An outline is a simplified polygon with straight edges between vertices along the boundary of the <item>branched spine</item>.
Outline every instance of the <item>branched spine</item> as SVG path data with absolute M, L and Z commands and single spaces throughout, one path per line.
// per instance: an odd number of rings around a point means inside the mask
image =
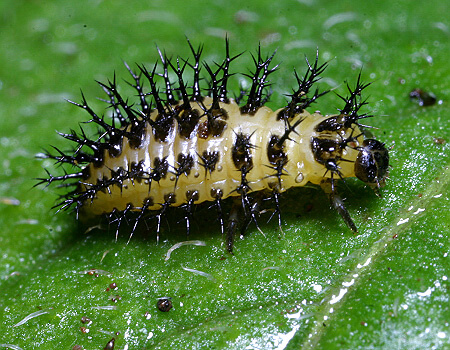
M 255 66 L 255 71 L 251 74 L 244 74 L 252 80 L 252 85 L 248 94 L 248 98 L 246 104 L 241 109 L 242 114 L 254 114 L 264 103 L 264 99 L 263 94 L 265 89 L 270 85 L 267 79 L 270 74 L 277 70 L 278 65 L 272 68 L 269 67 L 274 56 L 276 51 L 269 57 L 264 60 L 262 58 L 260 45 L 258 51 L 258 55 L 257 60 L 253 54 L 252 56 Z

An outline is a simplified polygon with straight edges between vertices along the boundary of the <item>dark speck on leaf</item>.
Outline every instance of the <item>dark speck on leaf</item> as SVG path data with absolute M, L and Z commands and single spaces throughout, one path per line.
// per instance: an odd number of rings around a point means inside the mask
M 160 311 L 164 312 L 168 312 L 172 307 L 172 302 L 170 298 L 164 297 L 165 298 L 160 298 L 157 303 L 157 306 Z
M 409 95 L 410 99 L 413 100 L 417 101 L 420 106 L 430 106 L 435 104 L 437 100 L 436 96 L 431 92 L 426 92 L 419 88 L 415 88 L 417 89 L 412 90 Z

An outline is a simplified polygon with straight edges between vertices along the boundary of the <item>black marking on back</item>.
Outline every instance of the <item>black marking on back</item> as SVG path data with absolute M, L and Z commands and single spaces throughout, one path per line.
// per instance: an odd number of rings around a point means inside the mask
M 232 148 L 231 154 L 233 162 L 235 166 L 238 170 L 242 170 L 244 167 L 246 172 L 250 171 L 253 166 L 253 162 L 252 157 L 251 150 L 256 147 L 250 141 L 253 134 L 247 135 L 241 132 L 237 132 L 236 135 L 236 139 Z
M 201 116 L 198 111 L 193 109 L 189 109 L 185 110 L 181 105 L 181 108 L 176 112 L 175 117 L 178 123 L 178 131 L 181 136 L 186 139 L 190 139 L 193 134 L 193 132 L 198 123 Z
M 277 135 L 272 135 L 267 146 L 267 155 L 270 163 L 274 165 L 282 159 L 287 159 L 287 156 L 284 151 L 284 143 L 280 143 L 280 137 L 276 136 Z
M 338 160 L 341 158 L 342 152 L 339 142 L 332 139 L 322 138 L 316 137 L 311 139 L 311 146 L 315 160 L 322 164 L 326 164 L 330 160 Z
M 135 162 L 131 162 L 130 166 L 129 175 L 130 179 L 132 179 L 136 180 L 140 183 L 143 179 L 146 179 L 147 175 L 144 169 L 144 162 L 143 160 L 137 163 Z
M 282 139 L 275 135 L 272 135 L 267 146 L 267 155 L 271 166 L 268 166 L 276 171 L 272 176 L 277 177 L 278 183 L 278 187 L 281 188 L 281 177 L 287 175 L 285 171 L 285 166 L 288 162 L 288 157 L 284 150 L 284 143 L 282 143 L 280 147 L 280 140 Z

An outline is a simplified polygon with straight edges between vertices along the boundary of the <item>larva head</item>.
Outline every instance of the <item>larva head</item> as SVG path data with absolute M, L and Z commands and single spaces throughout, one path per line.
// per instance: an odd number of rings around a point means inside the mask
M 373 188 L 377 194 L 380 187 L 384 186 L 385 180 L 388 174 L 389 160 L 388 150 L 386 148 L 384 144 L 374 139 L 365 139 L 363 142 L 354 165 L 354 170 L 356 177 Z

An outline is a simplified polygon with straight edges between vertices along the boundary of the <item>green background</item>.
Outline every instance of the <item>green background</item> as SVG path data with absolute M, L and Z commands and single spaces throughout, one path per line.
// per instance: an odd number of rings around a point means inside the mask
M 111 338 L 116 337 L 116 349 L 176 349 L 189 348 L 244 349 L 441 349 L 449 347 L 449 140 L 450 90 L 448 56 L 450 52 L 448 5 L 445 1 L 330 1 L 310 0 L 188 2 L 184 1 L 6 1 L 0 3 L 0 212 L 0 346 L 14 345 L 24 349 L 70 349 L 77 344 L 86 349 L 102 349 Z M 50 211 L 59 192 L 54 189 L 33 188 L 34 178 L 45 176 L 44 167 L 52 167 L 51 162 L 35 160 L 35 155 L 51 145 L 68 147 L 54 130 L 66 132 L 88 117 L 63 99 L 80 100 L 79 88 L 99 112 L 105 106 L 95 98 L 103 94 L 93 79 L 104 81 L 115 73 L 119 79 L 129 78 L 121 60 L 152 65 L 157 59 L 156 44 L 174 57 L 189 55 L 185 35 L 194 45 L 205 44 L 205 61 L 220 61 L 224 55 L 224 33 L 229 35 L 232 54 L 247 51 L 232 67 L 234 72 L 247 72 L 259 41 L 264 52 L 270 53 L 278 49 L 275 61 L 282 63 L 272 79 L 274 94 L 269 105 L 276 109 L 285 103 L 285 96 L 295 86 L 293 67 L 302 73 L 305 67 L 304 56 L 313 57 L 318 46 L 322 60 L 331 60 L 320 86 L 345 93 L 344 81 L 354 83 L 362 66 L 363 79 L 375 82 L 365 92 L 371 103 L 366 110 L 378 116 L 367 122 L 377 128 L 370 131 L 392 149 L 390 178 L 380 200 L 360 182 L 350 180 L 340 190 L 360 232 L 353 236 L 318 189 L 303 188 L 290 191 L 283 200 L 283 236 L 275 222 L 261 224 L 265 237 L 253 227 L 243 239 L 236 239 L 234 256 L 227 255 L 217 223 L 202 219 L 213 211 L 200 214 L 190 238 L 204 241 L 207 246 L 186 246 L 174 251 L 167 262 L 163 256 L 173 244 L 187 239 L 181 223 L 163 232 L 158 245 L 154 233 L 137 235 L 127 246 L 128 236 L 123 233 L 116 243 L 113 233 L 101 230 L 86 231 L 70 214 Z M 437 94 L 438 104 L 422 108 L 407 97 L 414 87 Z M 342 105 L 334 94 L 327 95 L 316 108 L 331 114 Z M 164 295 L 172 298 L 174 308 L 167 313 L 158 312 L 155 301 Z M 183 269 L 206 271 L 210 278 Z M 37 316 L 17 325 L 22 319 L 41 310 Z M 93 321 L 88 325 L 80 321 L 84 315 Z M 119 288 L 106 290 L 113 281 Z M 239 79 L 234 79 L 233 89 L 237 90 Z M 98 268 L 96 276 L 85 273 Z

